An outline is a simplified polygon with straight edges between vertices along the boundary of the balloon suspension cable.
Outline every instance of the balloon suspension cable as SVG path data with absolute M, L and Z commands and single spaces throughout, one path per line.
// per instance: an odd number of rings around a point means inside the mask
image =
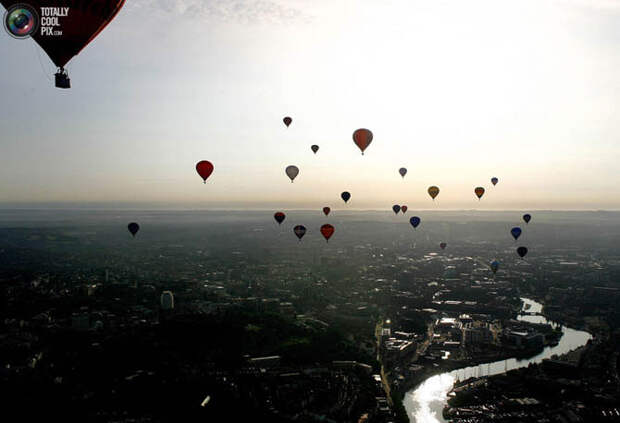
M 38 60 L 41 67 L 41 69 L 46 78 L 51 82 L 51 79 L 48 74 L 48 70 L 45 69 L 43 63 L 41 59 L 41 53 L 33 43 L 33 45 L 34 47 L 37 52 Z

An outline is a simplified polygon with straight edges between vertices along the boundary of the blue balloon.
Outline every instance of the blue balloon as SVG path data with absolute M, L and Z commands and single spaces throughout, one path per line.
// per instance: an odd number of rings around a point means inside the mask
M 413 217 L 411 217 L 410 220 L 411 225 L 415 228 L 421 223 L 421 219 L 419 217 L 415 216 Z
M 496 260 L 494 260 L 490 265 L 491 269 L 494 274 L 496 273 L 499 267 L 499 262 Z
M 351 197 L 351 194 L 349 192 L 345 191 L 346 192 L 342 192 L 341 197 L 346 204 Z
M 523 220 L 528 224 L 531 219 L 531 215 L 529 214 L 524 214 L 523 216 Z
M 392 211 L 393 210 L 395 214 L 399 214 L 397 213 L 400 212 L 401 208 L 399 205 L 395 205 L 392 207 Z
M 517 227 L 513 227 L 510 231 L 515 240 L 517 240 L 521 234 L 522 232 L 521 228 Z

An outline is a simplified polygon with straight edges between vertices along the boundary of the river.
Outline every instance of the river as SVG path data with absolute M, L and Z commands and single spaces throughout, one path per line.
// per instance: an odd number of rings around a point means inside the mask
M 508 359 L 459 369 L 430 377 L 412 390 L 406 393 L 404 400 L 404 405 L 411 423 L 446 423 L 442 416 L 442 412 L 447 403 L 447 395 L 451 390 L 456 379 L 463 380 L 473 376 L 477 377 L 500 374 L 510 370 L 525 367 L 532 363 L 540 363 L 543 359 L 548 358 L 555 354 L 562 354 L 586 344 L 592 336 L 588 333 L 563 326 L 563 335 L 558 345 L 553 347 L 546 347 L 540 354 L 528 359 Z M 520 320 L 536 323 L 548 323 L 555 326 L 555 322 L 550 322 L 541 316 L 518 316 Z M 525 308 L 526 304 L 530 304 L 529 312 L 539 312 L 543 309 L 541 304 L 529 299 L 523 298 Z

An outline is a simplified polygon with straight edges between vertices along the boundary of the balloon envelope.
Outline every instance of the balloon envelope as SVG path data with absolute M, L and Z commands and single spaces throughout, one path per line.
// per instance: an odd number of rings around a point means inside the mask
M 408 206 L 404 205 L 402 205 L 401 208 L 402 213 L 405 214 L 408 209 Z
M 497 177 L 493 177 L 491 180 L 491 181 L 494 186 L 498 183 L 498 179 Z
M 276 220 L 278 224 L 281 224 L 285 219 L 285 214 L 282 212 L 276 212 L 274 215 L 274 219 Z
M 291 179 L 291 181 L 292 183 L 299 173 L 299 169 L 297 166 L 291 165 L 290 164 L 285 170 L 286 175 Z
M 483 187 L 476 187 L 474 191 L 476 196 L 477 196 L 479 200 L 484 194 L 485 190 Z
M 428 193 L 431 197 L 434 200 L 437 196 L 438 195 L 440 190 L 439 189 L 437 186 L 432 186 L 428 188 Z
M 196 170 L 200 176 L 203 180 L 204 184 L 206 181 L 212 173 L 214 169 L 214 167 L 212 163 L 206 160 L 205 160 L 198 162 L 196 165 Z
M 284 123 L 288 128 L 289 126 L 292 122 L 292 118 L 287 116 L 288 117 L 284 117 L 283 120 Z
M 293 230 L 295 234 L 299 239 L 300 241 L 303 236 L 304 236 L 306 232 L 306 228 L 302 225 L 298 225 L 294 227 Z
M 522 258 L 528 253 L 528 249 L 526 247 L 520 246 L 522 247 L 518 247 L 517 250 L 518 255 Z
M 403 167 L 399 169 L 399 174 L 404 178 L 407 172 L 407 169 Z
M 316 154 L 319 149 L 319 146 L 317 145 L 313 145 L 312 144 L 311 149 L 313 152 L 314 153 Z
M 128 229 L 131 234 L 135 237 L 136 233 L 138 232 L 140 228 L 138 224 L 134 222 L 128 224 Z
M 491 269 L 494 274 L 496 273 L 499 267 L 499 262 L 496 260 L 494 260 L 490 265 Z
M 355 130 L 353 134 L 353 139 L 356 144 L 363 154 L 366 148 L 369 146 L 373 139 L 373 135 L 371 131 L 364 128 Z
M 421 222 L 421 220 L 419 217 L 415 216 L 411 218 L 410 219 L 410 224 L 415 228 L 417 228 Z
M 522 232 L 521 228 L 517 227 L 513 227 L 510 231 L 512 236 L 513 236 L 515 240 L 517 240 L 521 234 Z
M 323 210 L 323 214 L 324 212 L 325 216 L 328 216 L 331 210 L 330 207 L 324 207 Z
M 397 214 L 398 214 L 401 209 L 402 208 L 398 205 L 393 205 L 392 209 L 396 215 Z
M 341 193 L 341 197 L 344 201 L 346 204 L 351 197 L 351 194 L 348 192 L 346 191 Z
M 442 242 L 440 243 L 440 247 L 442 250 L 446 248 L 447 244 L 448 243 Z
M 57 67 L 63 67 L 95 38 L 114 18 L 123 6 L 126 0 L 74 0 L 70 1 L 64 0 L 29 0 L 23 2 L 32 6 L 39 15 L 39 19 L 43 18 L 42 8 L 58 6 L 69 6 L 65 16 L 58 16 L 57 26 L 53 26 L 53 34 L 43 30 L 51 28 L 46 25 L 40 25 L 40 29 L 35 31 L 31 36 L 47 54 Z M 6 9 L 22 1 L 2 0 L 0 2 Z
M 531 219 L 531 215 L 529 214 L 524 214 L 523 216 L 523 220 L 524 220 L 527 225 Z
M 327 242 L 333 234 L 335 230 L 334 226 L 333 226 L 330 224 L 325 224 L 321 226 L 320 231 L 326 240 Z

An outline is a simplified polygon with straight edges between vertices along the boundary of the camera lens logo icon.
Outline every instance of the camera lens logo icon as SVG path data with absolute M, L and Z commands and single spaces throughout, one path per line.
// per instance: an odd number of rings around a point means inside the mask
M 8 8 L 4 17 L 4 25 L 7 32 L 15 38 L 23 39 L 28 37 L 34 33 L 37 29 L 39 24 L 39 18 L 34 8 L 26 4 L 17 4 Z

